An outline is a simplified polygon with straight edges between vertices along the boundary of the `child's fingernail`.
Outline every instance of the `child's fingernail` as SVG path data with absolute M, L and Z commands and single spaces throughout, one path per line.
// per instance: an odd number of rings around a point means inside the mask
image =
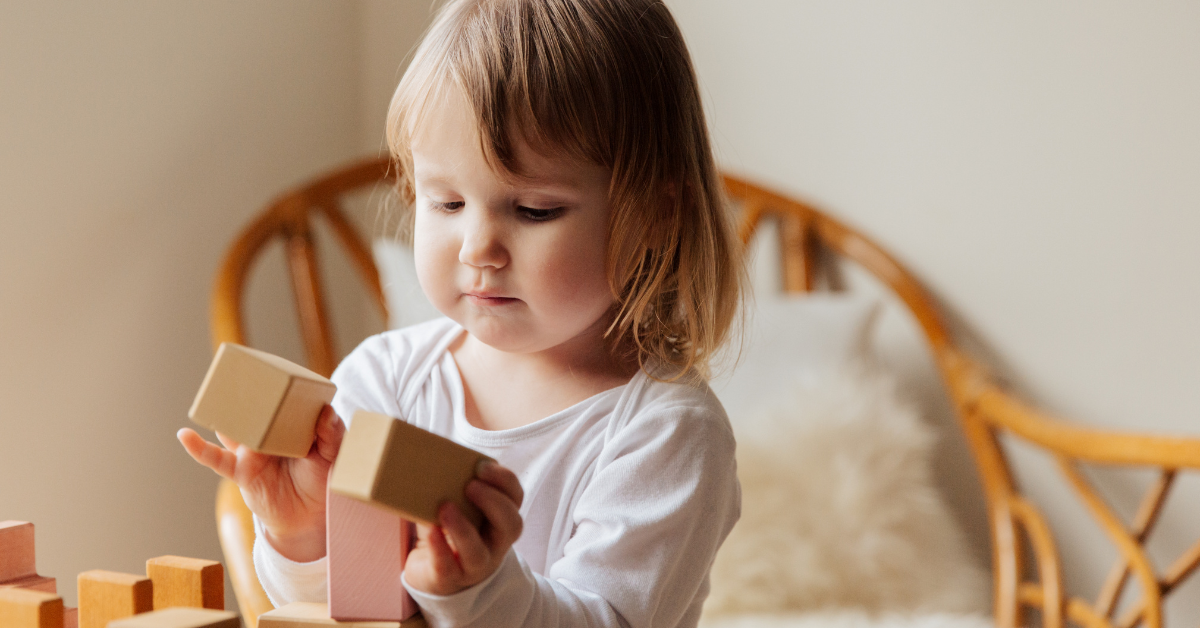
M 489 466 L 497 464 L 494 460 L 490 459 L 481 459 L 476 466 L 476 471 L 475 475 L 479 476 L 484 473 Z

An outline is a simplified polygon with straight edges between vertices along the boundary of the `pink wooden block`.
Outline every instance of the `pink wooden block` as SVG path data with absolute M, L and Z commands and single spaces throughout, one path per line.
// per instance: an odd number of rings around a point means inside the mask
M 78 608 L 66 608 L 64 611 L 64 628 L 78 628 Z
M 0 582 L 22 579 L 36 575 L 36 568 L 34 538 L 34 527 L 32 523 L 17 521 L 1 521 L 0 526 Z
M 406 556 L 415 539 L 415 525 L 392 512 L 339 494 L 326 493 L 329 610 L 331 618 L 340 621 L 401 621 L 415 614 L 418 608 L 400 582 Z

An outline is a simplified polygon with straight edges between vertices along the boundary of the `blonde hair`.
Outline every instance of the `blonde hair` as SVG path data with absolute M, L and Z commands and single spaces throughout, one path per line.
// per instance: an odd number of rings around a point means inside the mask
M 459 89 L 477 116 L 483 154 L 496 171 L 520 177 L 514 157 L 514 139 L 519 137 L 540 152 L 569 154 L 611 169 L 610 199 L 611 211 L 606 273 L 616 300 L 616 315 L 606 335 L 614 347 L 630 347 L 644 371 L 650 361 L 662 363 L 678 377 L 692 370 L 706 377 L 711 359 L 727 339 L 741 306 L 744 266 L 714 164 L 697 83 L 684 40 L 665 4 L 649 0 L 454 0 L 443 7 L 419 47 L 394 96 L 388 115 L 387 140 L 401 171 L 401 197 L 413 203 L 411 138 L 429 104 L 450 86 Z

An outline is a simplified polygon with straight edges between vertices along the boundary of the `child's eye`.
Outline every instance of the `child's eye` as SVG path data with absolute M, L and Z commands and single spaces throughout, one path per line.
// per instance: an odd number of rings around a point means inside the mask
M 560 207 L 547 209 L 540 209 L 520 206 L 517 211 L 526 219 L 536 222 L 543 222 L 552 220 L 560 215 L 564 208 Z
M 440 211 L 448 212 L 452 212 L 462 208 L 466 204 L 462 201 L 444 202 L 432 201 L 431 202 L 432 207 Z

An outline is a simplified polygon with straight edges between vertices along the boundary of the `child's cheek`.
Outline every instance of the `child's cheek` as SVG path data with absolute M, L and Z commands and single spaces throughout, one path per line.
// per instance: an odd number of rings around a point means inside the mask
M 422 216 L 419 211 L 414 224 L 413 250 L 416 274 L 422 290 L 432 305 L 444 314 L 448 314 L 448 309 L 453 303 L 453 296 L 456 292 L 454 277 L 454 264 L 457 260 L 457 252 L 442 230 L 438 229 L 436 222 Z

